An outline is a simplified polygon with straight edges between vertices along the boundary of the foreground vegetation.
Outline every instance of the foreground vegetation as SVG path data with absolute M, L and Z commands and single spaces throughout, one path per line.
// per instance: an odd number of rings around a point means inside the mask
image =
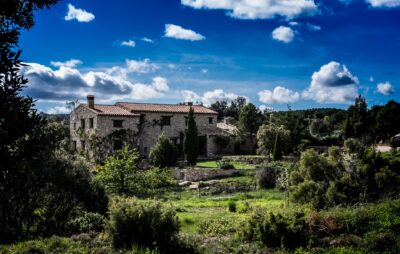
M 52 121 L 36 112 L 32 98 L 21 95 L 21 91 L 28 82 L 19 71 L 23 65 L 19 59 L 18 40 L 20 30 L 33 27 L 33 11 L 54 5 L 58 0 L 30 1 L 16 0 L 9 3 L 0 14 L 0 156 L 0 253 L 298 253 L 400 253 L 400 153 L 395 149 L 397 140 L 392 136 L 399 132 L 400 104 L 394 101 L 368 109 L 364 98 L 359 97 L 347 111 L 333 109 L 279 112 L 261 112 L 243 98 L 236 99 L 229 107 L 223 103 L 213 105 L 221 117 L 229 115 L 238 121 L 237 145 L 244 139 L 250 139 L 252 155 L 257 150 L 259 155 L 226 157 L 219 161 L 197 162 L 197 129 L 192 109 L 182 149 L 177 149 L 168 137 L 161 136 L 151 151 L 150 168 L 141 168 L 138 151 L 128 145 L 94 166 L 85 154 L 74 154 L 69 151 L 68 126 Z M 234 173 L 200 181 L 178 181 L 171 176 L 182 173 L 181 169 L 168 168 L 176 165 L 179 157 L 187 163 L 186 172 L 198 167 L 205 171 L 219 170 Z M 380 153 L 372 145 L 381 141 L 391 143 L 392 152 Z M 291 152 L 296 159 L 291 162 L 283 160 Z

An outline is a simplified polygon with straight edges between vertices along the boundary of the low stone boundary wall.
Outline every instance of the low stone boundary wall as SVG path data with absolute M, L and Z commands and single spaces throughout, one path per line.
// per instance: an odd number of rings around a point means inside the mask
M 187 169 L 175 169 L 174 174 L 174 178 L 178 180 L 194 182 L 199 181 L 204 181 L 213 179 L 233 176 L 239 174 L 239 171 L 235 169 L 229 169 L 207 168 L 189 168 Z

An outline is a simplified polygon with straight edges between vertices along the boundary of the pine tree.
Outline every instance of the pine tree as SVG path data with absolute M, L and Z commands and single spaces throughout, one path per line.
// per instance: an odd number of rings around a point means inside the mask
M 195 165 L 197 161 L 198 149 L 198 132 L 196 124 L 194 117 L 194 110 L 191 106 L 189 111 L 188 118 L 188 127 L 185 132 L 184 143 L 184 152 L 188 165 L 194 166 Z

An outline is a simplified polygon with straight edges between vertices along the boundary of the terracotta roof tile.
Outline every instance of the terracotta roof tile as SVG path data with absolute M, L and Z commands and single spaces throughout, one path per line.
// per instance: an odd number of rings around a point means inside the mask
M 80 104 L 82 105 L 88 109 L 95 112 L 95 113 L 99 115 L 118 116 L 139 116 L 136 114 L 132 113 L 125 109 L 119 106 L 113 105 L 100 105 L 96 104 L 94 107 L 94 109 L 90 109 L 87 105 L 88 104 Z
M 167 104 L 157 104 L 139 103 L 135 103 L 120 102 L 115 104 L 118 105 L 130 111 L 135 113 L 142 112 L 152 112 L 173 113 L 188 113 L 190 108 L 190 106 L 189 105 Z M 218 113 L 214 111 L 203 106 L 197 105 L 193 105 L 194 112 L 198 114 L 218 114 Z

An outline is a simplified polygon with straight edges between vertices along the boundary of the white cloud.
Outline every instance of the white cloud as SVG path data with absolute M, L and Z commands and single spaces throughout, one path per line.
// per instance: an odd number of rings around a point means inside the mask
M 151 39 L 146 37 L 141 38 L 142 41 L 150 43 L 154 43 L 155 42 Z
M 400 7 L 400 0 L 366 0 L 366 2 L 370 4 L 372 7 L 379 8 L 391 8 Z
M 131 40 L 126 40 L 128 41 L 122 41 L 120 45 L 122 46 L 131 47 L 135 47 L 136 45 L 135 41 Z
M 128 74 L 133 73 L 140 73 L 142 74 L 156 71 L 160 68 L 159 66 L 153 63 L 148 59 L 147 58 L 142 61 L 132 60 L 126 59 L 125 64 L 127 65 L 125 66 L 116 66 L 106 70 L 106 73 L 113 76 L 120 76 L 124 78 L 126 78 Z
M 71 4 L 68 4 L 68 12 L 66 16 L 63 18 L 67 21 L 76 20 L 79 22 L 89 22 L 96 18 L 95 17 L 92 13 L 87 12 L 87 11 L 82 9 L 76 8 Z
M 212 91 L 207 91 L 201 96 L 194 92 L 189 90 L 184 90 L 180 91 L 181 95 L 186 102 L 189 101 L 199 101 L 203 102 L 204 105 L 208 106 L 217 101 L 231 101 L 237 98 L 239 95 L 232 93 L 225 92 L 223 89 L 216 89 Z
M 389 95 L 394 92 L 394 91 L 393 87 L 391 83 L 387 81 L 388 82 L 382 83 L 377 84 L 377 91 L 382 94 L 385 95 Z
M 50 64 L 56 67 L 62 67 L 60 66 L 66 67 L 73 68 L 77 66 L 78 65 L 82 64 L 82 61 L 77 59 L 71 59 L 65 62 L 55 61 L 51 61 Z
M 374 82 L 374 77 L 372 76 L 370 76 L 369 79 L 370 82 Z
M 35 63 L 28 63 L 28 66 L 22 68 L 21 71 L 30 81 L 26 92 L 31 96 L 42 101 L 63 101 L 75 99 L 83 99 L 88 94 L 94 94 L 100 103 L 105 103 L 117 100 L 145 99 L 158 98 L 165 96 L 169 88 L 167 79 L 158 76 L 153 78 L 151 83 L 147 84 L 133 81 L 126 77 L 126 73 L 122 72 L 118 73 L 114 71 L 109 73 L 109 70 L 99 71 L 94 71 L 82 72 L 76 69 L 62 66 L 57 70 L 53 70 L 46 66 Z M 122 68 L 128 73 L 129 66 L 125 67 L 114 67 L 110 69 Z
M 308 99 L 314 100 L 320 103 L 348 103 L 352 102 L 358 93 L 358 88 L 359 82 L 358 78 L 352 75 L 345 65 L 332 61 L 332 62 L 322 66 L 319 71 L 313 73 L 311 83 L 309 88 L 302 94 L 303 98 Z
M 275 108 L 271 107 L 265 105 L 261 105 L 258 107 L 261 112 L 265 112 L 263 111 L 271 112 L 275 110 L 273 109 Z
M 182 40 L 186 40 L 195 41 L 204 40 L 205 38 L 204 36 L 189 29 L 186 29 L 180 26 L 172 24 L 166 24 L 165 27 L 165 37 L 173 38 Z
M 157 77 L 153 78 L 152 86 L 158 91 L 162 92 L 166 92 L 169 91 L 169 88 L 167 79 L 162 77 Z
M 311 31 L 319 31 L 321 30 L 321 26 L 309 23 L 307 23 L 307 28 Z
M 270 19 L 278 16 L 282 16 L 291 19 L 298 16 L 307 16 L 315 14 L 317 11 L 317 7 L 313 0 L 238 0 L 181 0 L 181 4 L 197 9 L 219 9 L 226 10 L 228 15 L 235 18 L 244 19 Z
M 276 86 L 272 91 L 268 90 L 263 90 L 258 93 L 259 99 L 260 102 L 268 104 L 281 103 L 292 103 L 298 101 L 300 97 L 299 93 L 286 88 L 281 86 Z
M 196 93 L 192 91 L 188 90 L 184 90 L 180 91 L 180 93 L 185 102 L 192 102 L 199 101 L 201 100 L 201 96 L 200 96 Z
M 293 26 L 298 26 L 301 24 L 295 21 L 292 21 L 288 23 L 290 24 L 288 25 Z
M 280 41 L 286 43 L 293 41 L 294 37 L 294 31 L 289 27 L 283 26 L 281 26 L 272 31 L 272 38 L 278 41 Z
M 65 106 L 55 106 L 55 107 L 48 109 L 46 113 L 49 114 L 67 114 L 71 113 L 71 109 Z
M 202 69 L 201 72 L 203 74 L 207 74 L 208 73 L 208 69 Z

